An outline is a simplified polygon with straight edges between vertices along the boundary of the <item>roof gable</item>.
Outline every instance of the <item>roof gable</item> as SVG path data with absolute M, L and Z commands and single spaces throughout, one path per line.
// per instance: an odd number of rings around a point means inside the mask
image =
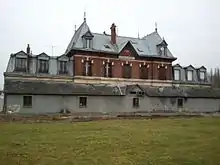
M 59 56 L 56 58 L 60 61 L 69 61 L 69 56 L 68 58 L 65 54 L 60 56 Z
M 188 65 L 190 66 L 184 67 L 184 69 L 189 70 L 195 70 L 195 69 L 192 65 Z
M 179 64 L 175 64 L 174 66 L 173 64 L 173 68 L 181 68 L 183 67 Z
M 93 38 L 94 37 L 90 30 L 88 28 L 88 31 L 81 37 L 88 38 Z
M 38 60 L 39 59 L 49 60 L 50 58 L 50 56 L 49 56 L 45 53 L 44 52 L 38 55 L 37 56 Z
M 129 58 L 135 58 L 137 55 L 138 54 L 135 49 L 131 42 L 132 41 L 129 41 L 127 42 L 121 46 L 120 50 L 119 51 L 119 55 L 122 59 L 122 57 Z
M 14 54 L 11 54 L 11 56 L 14 56 L 22 58 L 27 58 L 28 54 L 27 56 L 27 53 L 22 50 Z

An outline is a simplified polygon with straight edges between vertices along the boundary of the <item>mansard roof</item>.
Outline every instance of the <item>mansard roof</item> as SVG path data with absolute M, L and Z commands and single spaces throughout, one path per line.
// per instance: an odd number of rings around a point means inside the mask
M 176 59 L 172 54 L 168 48 L 167 51 L 167 55 L 165 56 L 161 56 L 158 52 L 157 44 L 158 45 L 162 43 L 166 43 L 160 36 L 158 32 L 156 31 L 142 38 L 136 38 L 120 36 L 116 36 L 116 45 L 111 44 L 111 35 L 106 34 L 106 33 L 102 34 L 98 33 L 92 33 L 89 28 L 89 27 L 85 20 L 77 30 L 71 40 L 67 48 L 65 53 L 67 54 L 70 50 L 82 50 L 91 51 L 104 52 L 114 54 L 119 54 L 120 50 L 126 45 L 128 41 L 130 42 L 140 57 L 154 57 Z M 83 48 L 83 43 L 82 36 L 86 34 L 88 32 L 90 32 L 93 36 L 93 47 L 88 49 L 89 48 Z

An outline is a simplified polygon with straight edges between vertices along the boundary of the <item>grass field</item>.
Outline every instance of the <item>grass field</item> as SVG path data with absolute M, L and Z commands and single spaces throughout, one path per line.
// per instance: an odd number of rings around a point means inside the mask
M 121 165 L 177 165 L 216 165 L 220 164 L 220 118 L 210 118 L 175 119 L 132 120 L 121 120 L 101 121 L 78 123 L 64 123 L 36 124 L 0 123 L 0 165 L 51 165 L 112 165 L 116 164 Z

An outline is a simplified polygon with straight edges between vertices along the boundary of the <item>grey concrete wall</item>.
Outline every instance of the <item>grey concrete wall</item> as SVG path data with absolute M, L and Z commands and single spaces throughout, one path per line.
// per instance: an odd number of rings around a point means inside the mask
M 7 95 L 7 106 L 14 105 L 20 105 L 20 113 L 55 113 L 60 111 L 61 109 L 66 108 L 73 112 L 93 112 L 106 113 L 113 112 L 111 113 L 118 112 L 146 112 L 156 110 L 188 111 L 195 112 L 193 111 L 203 112 L 211 112 L 218 111 L 220 107 L 220 99 L 194 99 L 188 98 L 186 101 L 184 100 L 183 108 L 177 108 L 177 98 L 163 98 L 147 97 L 147 96 L 139 98 L 140 108 L 133 108 L 133 97 L 136 97 L 131 95 L 125 96 L 87 96 L 87 108 L 79 108 L 79 96 L 50 96 L 36 95 L 32 96 L 32 108 L 25 108 L 22 106 L 23 102 L 23 96 L 19 95 Z M 171 99 L 172 99 L 176 102 L 173 105 Z

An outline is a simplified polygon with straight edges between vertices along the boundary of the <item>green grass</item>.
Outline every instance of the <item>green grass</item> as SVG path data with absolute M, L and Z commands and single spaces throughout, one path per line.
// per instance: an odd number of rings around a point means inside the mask
M 153 165 L 204 165 L 216 165 L 220 164 L 220 118 L 210 118 L 175 119 L 132 120 L 123 120 L 101 121 L 78 123 L 66 123 L 36 124 L 0 123 L 0 165 L 13 165 L 17 164 L 26 165 L 103 165 Z

